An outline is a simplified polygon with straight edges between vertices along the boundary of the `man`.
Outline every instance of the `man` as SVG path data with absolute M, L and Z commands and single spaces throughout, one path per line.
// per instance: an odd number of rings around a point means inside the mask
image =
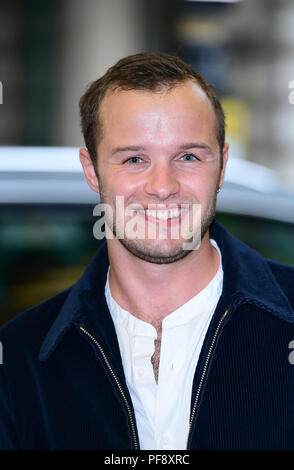
M 223 183 L 229 148 L 225 140 L 223 110 L 214 89 L 193 69 L 176 57 L 158 53 L 146 54 L 142 53 L 122 59 L 89 87 L 80 102 L 82 128 L 87 148 L 80 150 L 80 158 L 88 185 L 100 195 L 105 214 L 105 231 L 107 238 L 79 281 L 73 286 L 49 300 L 21 314 L 2 328 L 0 338 L 3 345 L 0 396 L 1 411 L 0 430 L 0 449 L 294 449 L 294 369 L 288 358 L 290 341 L 294 339 L 293 290 L 293 269 L 265 259 L 226 232 L 214 219 L 217 194 Z

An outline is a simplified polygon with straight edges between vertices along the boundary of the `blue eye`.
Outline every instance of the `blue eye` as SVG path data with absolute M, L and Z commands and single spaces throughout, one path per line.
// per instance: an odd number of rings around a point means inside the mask
M 194 155 L 195 154 L 189 153 L 186 154 L 181 157 L 181 159 L 185 159 L 185 161 L 193 161 L 198 158 Z
M 131 157 L 124 162 L 124 163 L 128 163 L 133 164 L 141 163 L 142 159 L 140 157 L 134 156 L 135 157 Z

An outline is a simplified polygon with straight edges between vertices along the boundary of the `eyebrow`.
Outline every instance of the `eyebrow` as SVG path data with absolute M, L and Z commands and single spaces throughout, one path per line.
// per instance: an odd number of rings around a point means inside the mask
M 193 148 L 205 149 L 211 152 L 211 149 L 209 145 L 199 142 L 189 142 L 191 143 L 186 143 L 180 146 L 179 146 L 177 150 L 187 150 Z M 120 152 L 133 151 L 141 151 L 146 149 L 142 146 L 130 145 L 131 146 L 120 147 L 116 147 L 111 151 L 111 155 L 113 155 Z
M 111 154 L 113 155 L 120 152 L 131 151 L 139 151 L 144 150 L 144 147 L 142 146 L 138 146 L 132 145 L 134 146 L 117 147 L 116 146 L 113 150 L 112 148 Z
M 190 142 L 192 143 L 187 143 L 180 146 L 179 149 L 180 150 L 187 150 L 193 148 L 197 148 L 207 150 L 211 152 L 212 150 L 210 146 L 206 144 L 199 142 Z

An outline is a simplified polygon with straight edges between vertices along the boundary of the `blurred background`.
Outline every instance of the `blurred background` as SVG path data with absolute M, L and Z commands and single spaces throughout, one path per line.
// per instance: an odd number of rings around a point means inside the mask
M 232 164 L 229 170 L 226 185 L 219 201 L 217 217 L 230 231 L 266 256 L 294 266 L 294 207 L 293 202 L 294 168 L 292 151 L 294 144 L 294 0 L 263 0 L 215 1 L 167 0 L 2 0 L 0 7 L 0 309 L 0 325 L 25 308 L 40 302 L 76 281 L 100 244 L 93 236 L 93 206 L 97 197 L 88 190 L 79 166 L 77 148 L 83 144 L 79 123 L 78 102 L 87 85 L 123 56 L 142 51 L 163 51 L 179 55 L 207 78 L 219 92 L 227 117 L 227 140 L 230 144 Z

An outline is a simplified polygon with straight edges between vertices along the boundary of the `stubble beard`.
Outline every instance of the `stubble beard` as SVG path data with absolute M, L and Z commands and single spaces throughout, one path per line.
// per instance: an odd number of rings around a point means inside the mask
M 191 254 L 192 249 L 184 249 L 182 244 L 186 243 L 193 246 L 193 237 L 192 237 L 184 242 L 183 241 L 173 249 L 167 254 L 160 253 L 160 251 L 156 252 L 153 246 L 150 247 L 145 244 L 144 241 L 139 240 L 119 239 L 122 245 L 131 253 L 135 256 L 145 261 L 155 264 L 168 264 L 173 263 L 186 257 L 190 252 Z M 201 242 L 209 229 L 214 219 L 215 215 L 215 206 L 210 208 L 210 210 L 201 221 Z M 114 235 L 116 235 L 116 230 L 114 225 L 113 230 Z
M 184 249 L 183 242 L 171 249 L 171 251 L 167 253 L 160 252 L 160 243 L 164 242 L 164 240 L 159 240 L 159 248 L 156 252 L 154 245 L 150 246 L 143 241 L 145 240 L 123 238 L 117 237 L 117 228 L 115 222 L 115 212 L 114 210 L 112 223 L 107 226 L 111 226 L 111 231 L 116 239 L 121 243 L 126 250 L 138 258 L 153 264 L 169 264 L 185 258 L 193 249 Z M 219 178 L 218 180 L 214 192 L 207 209 L 205 213 L 201 215 L 201 242 L 208 231 L 215 217 L 216 210 L 217 190 L 219 186 Z M 107 198 L 105 194 L 103 186 L 99 181 L 100 191 L 100 202 L 106 204 L 107 204 Z M 185 240 L 185 243 L 192 244 L 193 238 L 192 236 L 189 240 Z M 105 223 L 107 224 L 107 218 L 105 215 Z

